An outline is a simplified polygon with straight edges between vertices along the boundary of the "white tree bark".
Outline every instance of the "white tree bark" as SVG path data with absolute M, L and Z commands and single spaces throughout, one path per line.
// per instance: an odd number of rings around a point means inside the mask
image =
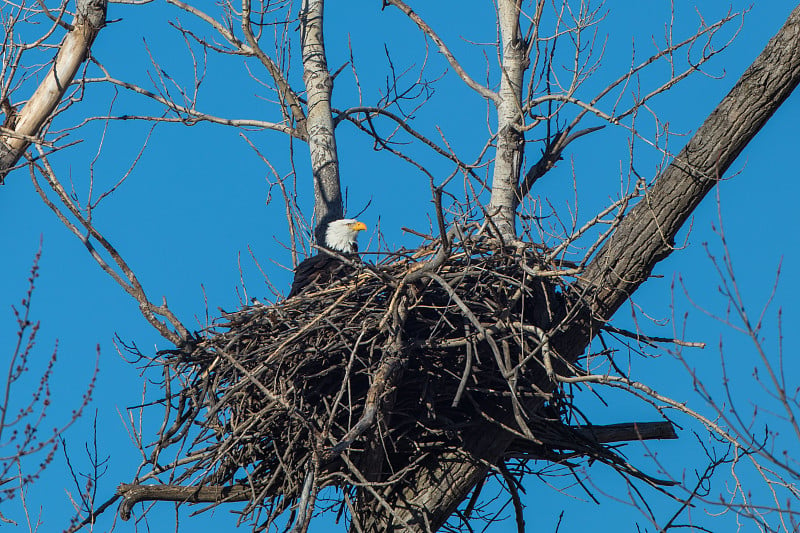
M 521 106 L 523 77 L 529 63 L 526 45 L 521 36 L 519 23 L 520 9 L 519 0 L 499 0 L 497 11 L 502 43 L 502 63 L 500 87 L 499 91 L 500 101 L 497 107 L 497 145 L 492 184 L 492 192 L 488 210 L 489 217 L 503 239 L 508 241 L 516 239 L 516 210 L 520 201 L 518 194 L 518 184 L 524 151 L 524 137 L 519 128 L 523 121 Z
M 51 117 L 84 60 L 88 57 L 90 47 L 98 33 L 105 23 L 107 0 L 76 0 L 76 15 L 71 29 L 63 39 L 51 69 L 24 107 L 15 118 L 13 128 L 0 130 L 0 185 L 10 168 L 14 166 L 28 147 L 31 141 L 37 137 L 42 127 Z
M 338 159 L 331 106 L 331 96 L 333 81 L 327 66 L 323 36 L 323 16 L 324 0 L 304 0 L 300 13 L 302 57 L 304 72 L 303 78 L 307 92 L 308 108 L 306 121 L 314 184 L 316 225 L 315 232 L 317 242 L 324 242 L 324 229 L 329 221 L 342 218 L 343 212 Z

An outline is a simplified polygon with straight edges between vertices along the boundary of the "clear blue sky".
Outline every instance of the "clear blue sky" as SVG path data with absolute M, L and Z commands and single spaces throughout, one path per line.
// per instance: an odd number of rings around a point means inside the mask
M 164 125 L 157 127 L 145 153 L 128 181 L 96 211 L 96 223 L 134 268 L 152 299 L 166 297 L 172 309 L 192 328 L 205 323 L 205 301 L 211 315 L 238 307 L 243 294 L 261 297 L 269 294 L 247 250 L 251 250 L 274 284 L 286 290 L 291 279 L 289 254 L 278 243 L 288 240 L 282 206 L 277 195 L 268 206 L 267 169 L 234 129 L 201 124 L 190 127 Z M 41 273 L 33 301 L 33 317 L 42 322 L 30 378 L 33 384 L 57 340 L 58 353 L 49 426 L 65 419 L 80 400 L 94 368 L 96 345 L 100 347 L 100 371 L 93 401 L 82 420 L 65 434 L 74 464 L 86 468 L 84 445 L 97 412 L 100 453 L 112 456 L 99 488 L 99 502 L 112 493 L 117 483 L 129 481 L 139 460 L 120 419 L 127 407 L 140 403 L 147 373 L 121 360 L 112 342 L 115 335 L 147 352 L 168 347 L 141 317 L 135 302 L 98 268 L 83 247 L 40 201 L 25 170 L 13 173 L 0 190 L 0 245 L 5 252 L 0 268 L 0 349 L 8 355 L 13 347 L 16 329 L 9 306 L 23 298 L 29 267 L 42 239 Z M 740 287 L 756 315 L 770 291 L 779 262 L 783 272 L 770 318 L 782 307 L 788 376 L 800 373 L 796 359 L 800 262 L 794 216 L 800 189 L 796 164 L 800 95 L 793 95 L 737 160 L 738 175 L 721 185 L 721 209 Z M 427 178 L 388 154 L 372 152 L 370 141 L 345 124 L 336 131 L 350 214 L 372 203 L 361 217 L 372 229 L 379 226 L 390 247 L 414 246 L 417 241 L 401 232 L 401 225 L 425 230 L 430 207 Z M 357 1 L 325 12 L 329 64 L 334 70 L 347 61 L 350 38 L 367 102 L 386 81 L 385 42 L 398 70 L 422 63 L 424 43 L 400 12 L 379 9 L 380 2 Z M 735 43 L 708 67 L 719 79 L 697 75 L 652 104 L 673 132 L 690 133 L 699 125 L 782 24 L 796 2 L 776 0 L 754 4 Z M 177 80 L 191 82 L 190 58 L 180 37 L 167 25 L 179 12 L 158 3 L 144 6 L 111 5 L 109 19 L 120 19 L 102 31 L 92 52 L 116 77 L 147 86 L 148 49 Z M 620 168 L 628 166 L 624 132 L 605 131 L 576 142 L 557 169 L 546 177 L 536 192 L 563 207 L 571 198 L 574 167 L 583 221 L 619 191 Z M 695 213 L 687 246 L 656 268 L 662 278 L 649 281 L 633 299 L 650 317 L 670 318 L 671 282 L 680 274 L 693 298 L 712 311 L 724 314 L 726 304 L 717 293 L 718 278 L 701 245 L 706 241 L 718 255 L 721 247 L 711 228 L 717 221 L 717 204 L 710 196 Z M 533 478 L 526 484 L 527 522 L 531 529 L 554 530 L 560 511 L 566 511 L 560 531 L 628 531 L 645 522 L 637 511 L 606 496 L 597 507 L 575 486 L 561 493 Z M 650 35 L 662 36 L 669 13 L 669 1 L 648 2 L 608 1 L 609 17 L 597 28 L 606 48 L 595 87 L 627 70 L 634 43 L 638 59 L 652 52 Z M 706 317 L 677 294 L 676 317 L 690 312 L 686 338 L 710 344 L 705 350 L 685 354 L 709 384 L 719 384 L 719 340 L 733 367 L 735 393 L 746 409 L 764 395 L 750 378 L 756 360 L 744 339 Z M 419 121 L 431 136 L 437 124 L 457 149 L 472 156 L 486 140 L 485 104 L 448 71 Z M 492 42 L 496 33 L 491 3 L 474 1 L 427 3 L 419 8 L 477 79 L 483 79 L 484 59 L 469 42 Z M 257 96 L 262 92 L 235 58 L 212 58 L 197 107 L 221 116 L 277 120 L 276 109 Z M 112 122 L 95 169 L 97 187 L 109 187 L 128 169 L 147 133 L 147 125 Z M 64 488 L 74 490 L 60 455 L 27 497 L 32 514 L 42 507 L 42 532 L 64 529 L 71 508 Z M 691 381 L 672 357 L 666 355 L 656 360 L 632 359 L 637 379 L 702 411 L 703 403 L 691 390 Z M 82 132 L 83 143 L 53 158 L 62 176 L 72 176 L 78 195 L 85 195 L 88 170 L 103 133 L 98 126 Z M 672 475 L 679 477 L 703 466 L 688 428 L 679 439 L 650 445 Z M 597 423 L 658 419 L 656 413 L 626 396 L 614 395 L 607 407 L 586 402 Z M 282 173 L 288 171 L 288 143 L 279 133 L 247 133 Z M 62 119 L 62 127 L 87 114 L 108 114 L 112 92 L 91 87 L 84 101 Z M 230 527 L 232 517 L 223 506 L 210 515 L 181 520 L 186 531 L 215 531 Z M 595 492 L 627 499 L 617 477 L 602 467 L 591 468 Z M 115 114 L 159 112 L 150 102 L 120 92 L 114 104 Z M 305 145 L 296 145 L 302 207 L 313 205 Z M 348 67 L 337 80 L 333 106 L 343 109 L 357 103 Z M 690 1 L 676 4 L 676 36 L 687 35 L 699 19 Z M 169 530 L 174 519 L 170 504 L 163 503 L 150 515 L 152 531 Z M 645 176 L 654 176 L 659 158 L 643 149 L 635 168 Z M 711 21 L 728 10 L 727 2 L 703 2 L 703 17 Z M 428 76 L 434 79 L 446 69 L 443 59 L 431 49 Z M 16 500 L 1 511 L 28 530 Z M 716 522 L 700 514 L 695 517 L 715 531 L 733 530 L 731 521 Z M 773 318 L 763 333 L 767 347 L 776 355 L 776 335 Z M 647 466 L 646 451 L 634 444 L 628 447 L 631 458 Z M 426 166 L 444 176 L 450 168 L 427 154 Z M 663 501 L 655 509 L 660 519 L 671 514 L 677 504 Z M 660 329 L 647 322 L 645 332 L 672 336 L 672 323 Z M 631 307 L 620 310 L 619 324 L 631 325 Z M 134 523 L 116 523 L 116 531 L 134 531 Z M 111 514 L 100 522 L 100 531 L 111 528 Z M 311 531 L 327 531 L 331 523 L 319 522 Z M 553 479 L 556 487 L 571 485 L 567 478 Z M 14 394 L 26 398 L 24 382 Z M 670 145 L 676 149 L 684 142 L 677 136 Z M 157 412 L 145 424 L 158 424 Z M 299 77 L 295 50 L 293 75 Z M 505 531 L 511 521 L 490 531 Z M 734 10 L 748 5 L 735 1 Z

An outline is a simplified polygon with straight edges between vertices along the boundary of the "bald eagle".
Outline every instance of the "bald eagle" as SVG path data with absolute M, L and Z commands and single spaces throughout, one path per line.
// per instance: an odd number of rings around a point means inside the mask
M 358 252 L 357 238 L 359 232 L 367 229 L 365 224 L 354 219 L 340 219 L 329 223 L 325 233 L 325 242 L 319 253 L 301 262 L 295 269 L 295 276 L 288 297 L 288 299 L 304 291 L 307 287 L 323 285 L 348 274 L 353 269 L 333 255 L 326 253 L 325 248 L 330 249 L 342 255 L 350 256 Z

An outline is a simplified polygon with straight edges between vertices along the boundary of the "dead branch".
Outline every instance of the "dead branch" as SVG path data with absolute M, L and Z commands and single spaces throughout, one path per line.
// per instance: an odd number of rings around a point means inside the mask
M 483 97 L 496 103 L 500 102 L 500 96 L 486 87 L 476 82 L 464 69 L 456 59 L 444 42 L 424 20 L 406 4 L 401 0 L 383 0 L 383 7 L 390 5 L 394 6 L 407 15 L 437 46 L 450 65 L 465 83 Z
M 590 314 L 606 319 L 647 279 L 654 266 L 672 252 L 674 237 L 695 208 L 735 160 L 738 155 L 800 82 L 800 51 L 793 44 L 800 25 L 800 7 L 792 12 L 786 23 L 742 76 L 736 85 L 711 114 L 639 203 L 635 206 L 618 227 L 612 240 L 600 249 L 582 277 L 581 287 L 591 287 L 595 292 Z M 635 259 L 629 250 L 637 250 Z
M 211 502 L 217 503 L 225 501 L 234 502 L 248 500 L 251 496 L 251 489 L 245 486 L 239 487 L 193 487 L 170 485 L 139 485 L 121 483 L 116 490 L 117 494 L 123 498 L 119 509 L 120 517 L 124 520 L 129 520 L 133 506 L 143 501 L 169 501 L 190 503 Z
M 558 133 L 553 140 L 547 143 L 540 159 L 533 165 L 529 169 L 520 185 L 518 194 L 521 199 L 527 196 L 535 183 L 549 171 L 561 159 L 561 155 L 563 151 L 569 143 L 576 139 L 604 128 L 604 126 L 587 128 L 571 134 L 564 132 Z
M 559 325 L 563 311 L 552 313 L 559 300 L 554 288 L 559 278 L 532 276 L 527 272 L 538 265 L 539 257 L 524 248 L 498 248 L 495 240 L 475 238 L 476 226 L 449 229 L 450 254 L 422 277 L 408 282 L 409 274 L 429 265 L 434 241 L 412 262 L 402 253 L 375 268 L 381 273 L 359 272 L 315 293 L 305 293 L 274 306 L 252 306 L 224 316 L 190 346 L 164 353 L 152 362 L 164 365 L 185 387 L 181 390 L 165 389 L 165 404 L 191 416 L 171 416 L 174 426 L 162 425 L 162 435 L 150 455 L 158 455 L 191 425 L 200 431 L 180 445 L 199 450 L 185 460 L 169 484 L 184 487 L 166 495 L 173 501 L 222 501 L 219 492 L 195 493 L 197 489 L 227 490 L 226 502 L 236 493 L 244 503 L 243 516 L 251 516 L 266 506 L 276 511 L 299 508 L 293 527 L 305 528 L 307 515 L 300 516 L 318 490 L 332 485 L 356 496 L 355 507 L 360 510 L 371 501 L 393 517 L 397 512 L 382 495 L 389 487 L 402 487 L 429 459 L 449 450 L 469 454 L 463 443 L 476 432 L 496 440 L 510 434 L 508 454 L 526 458 L 587 457 L 597 459 L 649 483 L 662 483 L 636 469 L 605 444 L 623 439 L 676 438 L 669 422 L 612 426 L 568 426 L 558 419 L 547 418 L 529 407 L 534 399 L 568 410 L 569 406 L 537 385 L 549 379 L 540 347 Z M 473 346 L 474 353 L 468 365 L 465 358 L 463 339 Z M 365 517 L 359 517 L 359 528 L 370 530 Z M 305 481 L 316 464 L 311 489 Z M 528 328 L 536 328 L 537 335 L 519 335 Z
M 37 138 L 42 127 L 48 121 L 86 58 L 93 42 L 100 30 L 105 24 L 107 0 L 76 0 L 76 14 L 71 28 L 62 41 L 50 71 L 24 106 L 15 117 L 13 132 L 17 135 L 10 135 L 0 130 L 0 185 L 9 171 L 14 166 L 31 143 L 30 138 Z
M 58 180 L 45 155 L 40 151 L 40 163 L 31 162 L 30 171 L 33 185 L 42 200 L 68 229 L 80 239 L 92 257 L 109 276 L 137 301 L 142 314 L 163 337 L 178 346 L 191 337 L 187 329 L 166 305 L 166 301 L 160 306 L 153 304 L 147 297 L 143 287 L 132 269 L 115 248 L 82 213 L 80 209 Z M 70 215 L 76 219 L 86 232 L 85 236 L 82 230 L 68 218 L 67 214 L 50 199 L 40 185 L 36 177 L 36 170 L 40 173 Z M 95 239 L 110 257 L 122 274 L 118 273 L 100 254 L 90 239 Z M 158 316 L 163 316 L 176 331 L 170 330 L 166 323 L 159 320 Z

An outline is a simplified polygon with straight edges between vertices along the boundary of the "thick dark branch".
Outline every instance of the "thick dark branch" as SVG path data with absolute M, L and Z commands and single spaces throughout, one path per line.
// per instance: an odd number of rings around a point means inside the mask
M 561 441 L 553 438 L 542 437 L 546 448 L 561 448 L 567 450 L 574 450 L 576 445 L 582 441 L 599 444 L 619 442 L 670 439 L 678 439 L 673 423 L 666 421 L 658 422 L 634 422 L 605 425 L 579 426 L 571 426 L 564 428 L 565 436 Z M 515 439 L 507 450 L 509 455 L 525 454 L 536 457 L 538 451 L 542 450 L 541 446 L 522 439 Z
M 518 194 L 520 198 L 523 198 L 529 193 L 535 182 L 547 173 L 560 160 L 563 151 L 569 143 L 578 138 L 601 129 L 606 126 L 598 126 L 581 130 L 569 135 L 565 132 L 558 133 L 555 138 L 550 141 L 545 148 L 539 161 L 530 167 L 525 176 L 520 186 Z
M 511 497 L 515 513 L 515 517 L 518 533 L 525 533 L 525 525 L 523 507 L 519 494 L 518 482 L 510 472 L 504 463 L 501 463 L 498 468 L 506 484 Z
M 621 423 L 598 426 L 580 426 L 571 428 L 582 437 L 600 443 L 662 439 L 674 439 L 678 438 L 672 423 L 665 421 L 658 422 L 637 422 Z
M 450 244 L 458 233 L 457 227 L 453 226 L 446 234 L 441 246 L 433 258 L 427 262 L 410 270 L 403 280 L 403 284 L 415 282 L 421 279 L 437 269 L 445 262 L 450 255 Z
M 206 502 L 211 503 L 225 501 L 229 502 L 238 501 L 248 501 L 252 494 L 249 488 L 245 486 L 227 486 L 223 487 L 217 486 L 198 487 L 174 485 L 139 485 L 122 483 L 117 489 L 117 494 L 123 498 L 120 508 L 120 517 L 124 520 L 130 520 L 132 507 L 141 501 L 168 501 L 193 503 Z

